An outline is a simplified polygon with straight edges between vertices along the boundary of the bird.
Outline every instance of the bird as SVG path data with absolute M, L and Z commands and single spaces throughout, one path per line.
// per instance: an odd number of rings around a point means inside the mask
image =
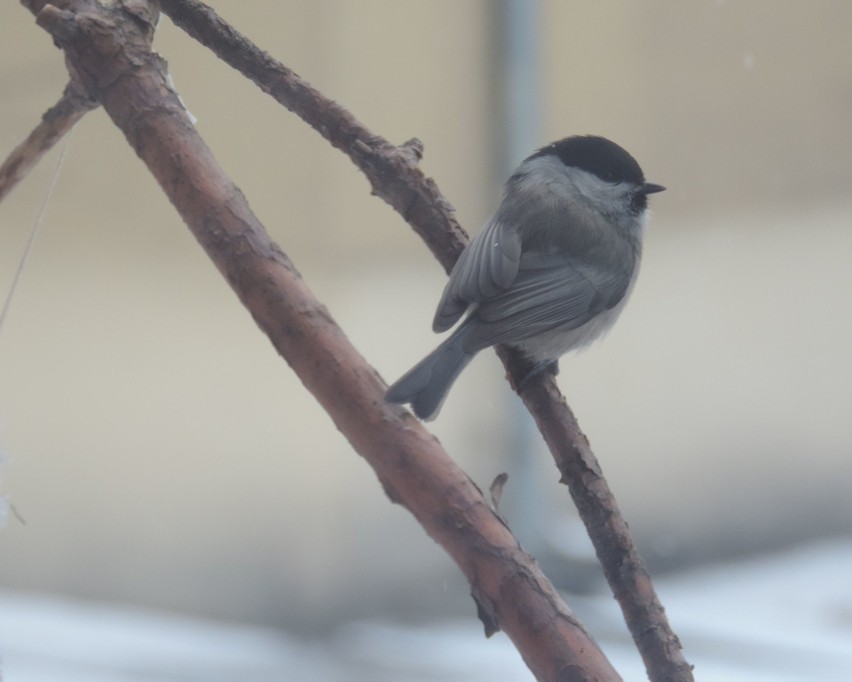
M 463 251 L 451 271 L 433 320 L 434 333 L 447 331 L 461 321 L 448 338 L 386 390 L 386 401 L 409 405 L 416 416 L 428 422 L 437 416 L 455 379 L 479 351 L 501 343 L 520 351 L 529 368 L 524 381 L 545 371 L 558 371 L 557 360 L 566 352 L 586 346 L 609 330 L 624 307 L 638 275 L 643 235 L 648 213 L 647 196 L 665 190 L 662 185 L 646 182 L 640 165 L 624 148 L 601 136 L 574 135 L 542 147 L 521 162 L 505 184 L 497 210 Z

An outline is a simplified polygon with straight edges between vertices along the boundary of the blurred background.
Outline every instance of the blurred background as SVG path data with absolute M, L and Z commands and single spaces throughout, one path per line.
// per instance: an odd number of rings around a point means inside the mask
M 653 216 L 639 281 L 627 311 L 604 342 L 561 361 L 560 384 L 588 436 L 646 559 L 663 584 L 694 572 L 777 556 L 825 558 L 829 575 L 851 575 L 852 552 L 809 551 L 815 540 L 845 549 L 852 533 L 852 296 L 852 5 L 844 0 L 628 1 L 293 0 L 212 3 L 227 21 L 395 144 L 416 136 L 426 145 L 422 169 L 437 182 L 470 233 L 488 219 L 511 168 L 537 147 L 570 134 L 595 133 L 617 141 L 639 160 L 648 179 L 669 188 L 652 199 Z M 371 470 L 355 453 L 259 331 L 104 112 L 97 109 L 75 128 L 48 210 L 0 335 L 0 492 L 13 507 L 0 534 L 0 589 L 22 623 L 39 611 L 28 598 L 69 600 L 78 607 L 111 605 L 254 626 L 307 638 L 338 636 L 345 624 L 369 622 L 416 624 L 455 618 L 480 638 L 467 586 L 456 568 L 402 508 L 390 504 Z M 429 325 L 446 276 L 413 232 L 370 188 L 346 156 L 163 18 L 155 43 L 200 131 L 266 226 L 349 336 L 387 381 L 394 380 L 438 343 Z M 501 471 L 510 474 L 501 507 L 511 527 L 573 604 L 608 594 L 566 489 L 492 353 L 486 351 L 463 373 L 432 430 L 484 490 Z M 61 54 L 24 8 L 6 2 L 0 8 L 0 153 L 4 158 L 57 99 L 68 79 Z M 0 297 L 5 297 L 60 154 L 55 149 L 0 206 Z M 791 597 L 783 560 L 765 571 L 778 572 L 767 603 Z M 830 623 L 852 642 L 852 595 Z M 625 638 L 616 614 L 608 631 Z M 386 679 L 434 679 L 399 672 Z

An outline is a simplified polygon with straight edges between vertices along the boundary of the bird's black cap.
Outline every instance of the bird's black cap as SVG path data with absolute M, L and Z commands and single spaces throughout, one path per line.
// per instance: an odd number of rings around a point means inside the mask
M 543 147 L 530 156 L 527 160 L 552 155 L 557 157 L 567 166 L 575 167 L 593 174 L 604 181 L 612 183 L 627 182 L 637 185 L 644 185 L 644 175 L 637 161 L 623 148 L 607 139 L 599 136 L 586 135 L 588 136 L 574 136 L 563 139 Z

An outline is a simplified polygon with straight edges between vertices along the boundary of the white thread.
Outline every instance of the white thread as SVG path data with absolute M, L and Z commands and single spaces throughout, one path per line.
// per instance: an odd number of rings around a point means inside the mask
M 44 220 L 48 203 L 54 192 L 62 164 L 65 157 L 73 130 L 73 127 L 66 137 L 47 190 L 42 203 L 39 213 L 31 231 L 18 265 L 0 314 L 0 331 L 1 333 L 13 297 L 36 236 Z

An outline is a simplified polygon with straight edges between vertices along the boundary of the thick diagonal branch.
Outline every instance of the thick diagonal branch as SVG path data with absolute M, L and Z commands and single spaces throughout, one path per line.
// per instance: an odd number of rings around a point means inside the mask
M 317 300 L 285 254 L 270 239 L 243 196 L 214 159 L 169 85 L 163 61 L 149 50 L 150 28 L 154 21 L 141 0 L 126 0 L 111 8 L 89 0 L 66 0 L 63 11 L 45 4 L 37 18 L 63 48 L 73 76 L 97 99 L 153 174 L 195 236 L 280 353 L 333 419 L 336 426 L 375 470 L 391 499 L 406 506 L 434 539 L 444 547 L 467 577 L 487 630 L 505 629 L 539 680 L 618 680 L 617 674 L 532 559 L 520 547 L 468 477 L 450 459 L 433 436 L 405 411 L 382 400 L 386 385 L 351 344 Z
M 328 99 L 293 72 L 253 44 L 203 3 L 196 0 L 157 0 L 170 19 L 318 131 L 329 143 L 346 153 L 368 179 L 374 193 L 395 208 L 418 233 L 442 265 L 449 271 L 466 242 L 449 206 L 431 179 L 425 177 L 417 166 L 418 156 L 410 153 L 410 147 L 398 148 L 366 129 L 344 108 Z M 511 377 L 523 375 L 524 369 L 510 351 L 498 351 L 514 386 L 536 421 L 587 528 L 608 581 L 622 611 L 652 680 L 686 682 L 693 679 L 691 667 L 684 659 L 679 640 L 670 627 L 646 567 L 637 550 L 614 497 L 587 440 L 552 378 L 530 381 L 520 389 Z

